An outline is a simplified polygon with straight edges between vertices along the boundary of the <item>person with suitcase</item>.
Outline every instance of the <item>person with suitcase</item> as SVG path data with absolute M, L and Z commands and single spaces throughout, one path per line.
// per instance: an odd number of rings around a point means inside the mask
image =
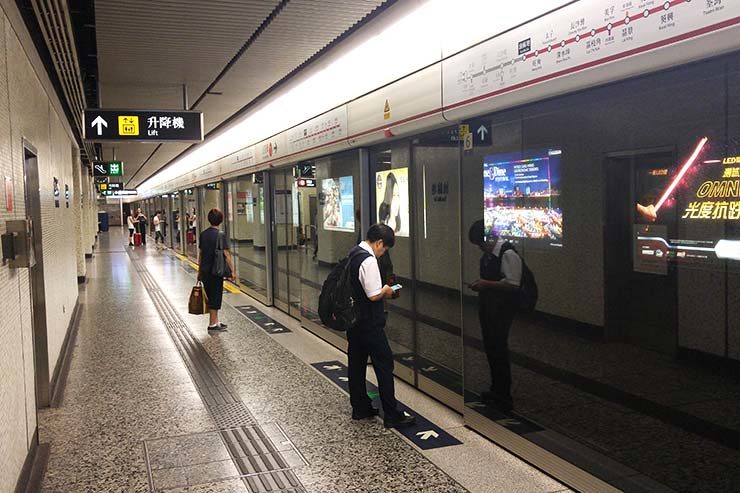
M 140 235 L 140 241 L 141 245 L 146 245 L 146 229 L 148 222 L 146 215 L 144 215 L 140 208 L 137 210 L 138 232 Z

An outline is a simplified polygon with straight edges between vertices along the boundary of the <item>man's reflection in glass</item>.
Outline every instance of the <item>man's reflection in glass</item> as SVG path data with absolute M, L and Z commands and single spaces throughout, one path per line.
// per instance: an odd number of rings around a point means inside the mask
M 480 260 L 480 278 L 468 285 L 470 289 L 479 293 L 479 315 L 483 342 L 491 374 L 491 384 L 490 391 L 482 391 L 481 396 L 482 401 L 503 411 L 510 411 L 513 406 L 511 391 L 511 372 L 508 342 L 510 329 L 519 306 L 519 289 L 522 273 L 522 263 L 521 259 L 511 244 L 498 237 L 495 231 L 485 231 L 483 220 L 478 220 L 469 228 L 469 241 L 480 248 L 483 254 Z

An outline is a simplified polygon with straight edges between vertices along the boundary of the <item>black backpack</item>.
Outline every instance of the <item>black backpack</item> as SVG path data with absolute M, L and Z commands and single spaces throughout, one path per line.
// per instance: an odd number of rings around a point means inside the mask
M 352 286 L 351 259 L 356 255 L 371 255 L 363 250 L 350 255 L 342 259 L 334 267 L 323 284 L 319 298 L 318 311 L 322 324 L 337 331 L 345 331 L 357 324 L 359 313 Z
M 513 250 L 520 257 L 522 264 L 522 272 L 519 291 L 520 297 L 520 310 L 526 312 L 534 312 L 538 298 L 538 289 L 534 275 L 527 265 L 525 261 L 517 251 L 513 244 L 506 242 L 502 247 L 500 253 L 500 257 L 503 258 L 504 253 L 509 250 Z

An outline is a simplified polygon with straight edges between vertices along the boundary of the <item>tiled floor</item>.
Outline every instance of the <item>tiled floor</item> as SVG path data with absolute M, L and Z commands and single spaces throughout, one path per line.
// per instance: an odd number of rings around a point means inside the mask
M 55 492 L 118 491 L 248 492 L 265 490 L 269 477 L 253 475 L 248 482 L 237 477 L 233 453 L 225 448 L 214 422 L 130 259 L 121 233 L 115 230 L 101 236 L 101 248 L 88 265 L 89 280 L 81 296 L 82 314 L 62 406 L 40 412 L 40 439 L 52 447 L 42 490 Z M 311 361 L 346 360 L 343 354 L 307 332 L 281 313 L 268 310 L 270 315 L 291 328 L 293 333 L 270 336 L 228 305 L 222 312 L 222 321 L 229 324 L 229 332 L 208 335 L 203 318 L 187 314 L 187 300 L 193 279 L 176 260 L 149 247 L 136 249 L 135 257 L 141 260 L 194 336 L 250 411 L 259 426 L 282 455 L 301 484 L 281 491 L 385 491 L 400 492 L 509 491 L 546 492 L 565 491 L 565 487 L 462 426 L 460 416 L 402 383 L 398 384 L 398 396 L 465 443 L 422 453 L 394 431 L 386 430 L 379 421 L 352 422 L 347 396 L 310 366 Z M 229 294 L 226 300 L 238 304 L 255 303 L 244 295 Z

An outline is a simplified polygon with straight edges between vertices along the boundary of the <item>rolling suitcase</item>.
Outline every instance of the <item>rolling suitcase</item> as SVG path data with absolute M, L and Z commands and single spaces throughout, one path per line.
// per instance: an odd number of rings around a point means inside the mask
M 134 233 L 133 238 L 134 247 L 135 246 L 141 246 L 142 242 L 142 238 L 141 234 L 137 232 L 138 233 Z

